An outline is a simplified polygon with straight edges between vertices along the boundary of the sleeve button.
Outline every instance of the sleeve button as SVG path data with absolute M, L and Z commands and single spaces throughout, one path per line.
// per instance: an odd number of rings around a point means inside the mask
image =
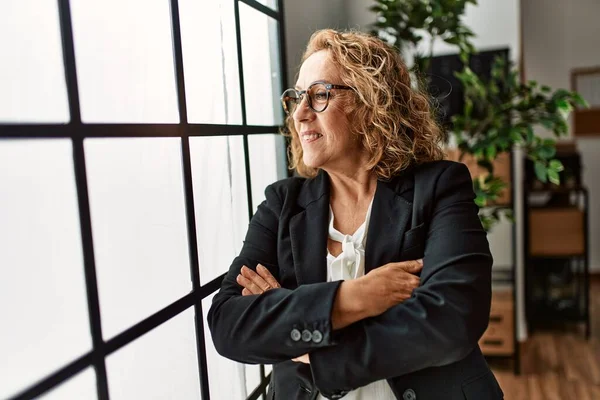
M 312 333 L 312 339 L 314 343 L 319 343 L 322 341 L 323 337 L 322 333 L 318 330 L 314 330 Z
M 302 333 L 302 340 L 305 342 L 310 342 L 312 339 L 312 333 L 308 330 L 304 330 Z
M 416 394 L 413 389 L 407 389 L 403 394 L 403 399 L 406 400 L 416 400 L 417 398 Z
M 300 340 L 302 335 L 301 334 L 299 330 L 294 328 L 291 332 L 290 335 L 291 339 L 296 342 Z

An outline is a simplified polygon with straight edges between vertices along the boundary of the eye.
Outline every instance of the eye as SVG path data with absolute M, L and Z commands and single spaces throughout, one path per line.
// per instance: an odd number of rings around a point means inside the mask
M 314 94 L 314 96 L 315 100 L 320 101 L 325 101 L 327 98 L 327 92 L 325 91 L 319 91 Z

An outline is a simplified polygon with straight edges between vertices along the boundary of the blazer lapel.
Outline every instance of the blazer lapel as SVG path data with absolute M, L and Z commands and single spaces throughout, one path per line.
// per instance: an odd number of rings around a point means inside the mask
M 290 219 L 290 237 L 296 277 L 298 285 L 322 282 L 327 281 L 327 266 L 326 262 L 329 215 L 329 201 L 330 193 L 329 178 L 323 170 L 316 177 L 306 181 L 298 197 L 297 204 L 304 209 Z M 378 181 L 369 223 L 365 253 L 365 274 L 373 269 L 399 259 L 404 234 L 408 227 L 412 210 L 412 203 L 405 198 L 412 199 L 411 192 L 414 185 L 412 174 L 406 173 L 388 182 Z
M 290 231 L 292 252 L 296 277 L 298 285 L 322 282 L 327 281 L 327 266 L 326 262 L 329 215 L 329 179 L 325 171 L 320 171 L 316 178 L 307 180 L 299 194 L 297 202 L 304 210 L 292 217 L 290 221 Z
M 411 175 L 406 173 L 388 182 L 378 181 L 375 196 L 373 202 L 367 234 L 367 239 L 365 251 L 365 273 L 391 262 L 398 261 L 404 236 L 412 211 L 412 203 L 405 199 L 402 195 L 413 189 L 414 183 Z

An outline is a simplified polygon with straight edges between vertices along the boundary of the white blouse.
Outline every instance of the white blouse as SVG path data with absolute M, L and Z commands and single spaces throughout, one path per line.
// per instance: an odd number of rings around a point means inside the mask
M 365 274 L 365 248 L 368 228 L 372 204 L 372 200 L 367 212 L 365 222 L 351 235 L 345 235 L 335 229 L 333 212 L 330 207 L 329 238 L 342 243 L 342 251 L 336 258 L 328 252 L 327 257 L 328 281 L 346 280 L 359 278 Z M 386 380 L 380 380 L 354 390 L 345 395 L 343 400 L 368 400 L 372 399 L 385 400 L 395 400 L 396 398 Z M 326 400 L 320 393 L 317 400 Z

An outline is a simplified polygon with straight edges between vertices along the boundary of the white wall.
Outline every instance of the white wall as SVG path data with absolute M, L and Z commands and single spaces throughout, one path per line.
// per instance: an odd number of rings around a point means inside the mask
M 477 7 L 470 4 L 467 7 L 464 22 L 474 31 L 477 36 L 473 41 L 477 49 L 482 50 L 499 48 L 509 46 L 511 53 L 511 58 L 516 61 L 520 52 L 519 27 L 519 0 L 479 0 Z M 354 29 L 368 30 L 375 19 L 373 12 L 369 11 L 369 7 L 376 3 L 372 0 L 345 0 L 348 19 L 347 26 Z M 456 48 L 439 41 L 434 44 L 434 54 L 439 55 L 457 52 Z M 424 46 L 427 44 L 422 42 Z
M 286 36 L 286 42 L 288 69 L 288 86 L 294 86 L 295 81 L 302 54 L 309 39 L 312 33 L 318 29 L 330 28 L 337 29 L 346 25 L 346 9 L 344 0 L 305 0 L 301 1 L 297 0 L 285 0 L 284 5 Z
M 524 63 L 526 79 L 534 80 L 552 87 L 570 89 L 570 73 L 573 68 L 596 66 L 600 66 L 600 24 L 597 19 L 600 14 L 600 3 L 596 0 L 581 0 L 566 2 L 542 0 L 523 0 Z M 582 157 L 583 171 L 583 181 L 590 191 L 590 240 L 591 248 L 590 261 L 592 271 L 600 272 L 600 248 L 596 245 L 600 240 L 600 210 L 597 206 L 597 200 L 600 196 L 600 136 L 586 138 L 576 138 L 577 145 Z

